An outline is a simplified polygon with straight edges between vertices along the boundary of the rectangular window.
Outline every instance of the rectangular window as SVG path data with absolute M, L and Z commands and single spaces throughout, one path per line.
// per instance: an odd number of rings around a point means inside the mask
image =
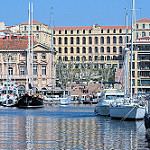
M 46 54 L 42 54 L 42 59 L 46 59 Z
M 33 74 L 36 75 L 37 75 L 37 66 L 33 66 Z
M 42 66 L 42 75 L 46 75 L 46 66 Z
M 33 59 L 37 59 L 37 55 L 35 55 L 34 54 Z
M 25 67 L 24 66 L 20 66 L 20 75 L 25 75 Z

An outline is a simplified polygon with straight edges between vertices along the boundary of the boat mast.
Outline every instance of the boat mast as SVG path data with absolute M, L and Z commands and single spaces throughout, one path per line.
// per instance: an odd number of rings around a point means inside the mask
M 31 69 L 32 68 L 32 73 L 31 74 L 32 74 L 32 76 L 31 76 L 31 85 L 32 85 L 32 89 L 34 85 L 33 84 L 34 82 L 33 82 L 33 54 L 35 53 L 33 52 L 33 3 L 31 3 L 31 52 L 33 53 L 31 55 L 32 64 L 31 65 L 32 65 Z M 32 91 L 33 92 L 33 91 Z M 32 93 L 33 94 L 33 93 Z
M 27 62 L 26 75 L 26 87 L 27 93 L 29 89 L 30 77 L 29 79 L 30 71 L 30 2 L 29 4 L 29 13 L 28 11 L 29 15 L 28 13 L 29 17 L 28 28 L 28 43 L 27 56 L 27 61 L 26 64 Z
M 128 53 L 129 49 L 127 47 L 127 43 L 128 41 L 127 40 L 128 36 L 127 38 L 128 30 L 128 15 L 126 12 L 126 32 L 125 45 L 125 51 L 124 64 L 124 70 L 125 74 L 124 79 L 125 79 L 124 84 L 125 82 L 124 86 L 125 84 L 124 91 L 125 95 L 127 96 L 128 92 Z
M 53 83 L 54 79 L 54 58 L 53 54 L 54 56 L 53 45 L 53 7 L 51 7 L 51 82 L 53 87 L 54 85 L 54 81 Z
M 132 7 L 131 11 L 132 9 L 132 14 L 131 27 L 131 50 L 130 63 L 130 96 L 132 100 L 132 66 L 133 52 L 133 20 L 134 16 L 135 4 L 135 0 L 132 0 Z

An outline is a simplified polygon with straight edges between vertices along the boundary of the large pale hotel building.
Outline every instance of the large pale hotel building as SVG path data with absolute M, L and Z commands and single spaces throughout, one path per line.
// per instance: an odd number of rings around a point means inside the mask
M 64 27 L 53 27 L 53 47 L 57 53 L 55 58 L 55 62 L 59 60 L 63 63 L 66 64 L 72 63 L 73 64 L 72 68 L 81 68 L 83 63 L 88 67 L 91 63 L 93 68 L 104 68 L 109 67 L 122 68 L 123 63 L 123 59 L 124 49 L 126 41 L 126 26 L 102 26 L 99 24 L 95 24 L 91 26 Z M 47 25 L 37 21 L 33 21 L 33 34 L 37 42 L 50 48 L 51 46 L 51 28 Z M 135 31 L 134 34 L 134 38 L 135 40 L 142 37 L 150 37 L 150 19 L 143 18 L 134 22 Z M 23 35 L 28 36 L 28 21 L 19 25 L 19 32 Z M 131 26 L 128 26 L 127 35 L 127 43 L 130 43 L 131 37 Z M 134 83 L 139 80 L 139 76 L 133 73 L 134 77 Z M 137 92 L 139 88 L 133 87 L 135 92 Z M 150 80 L 149 73 L 145 80 Z M 145 86 L 149 87 L 149 83 Z M 150 72 L 150 69 L 145 71 Z M 46 80 L 45 83 L 49 83 Z M 148 83 L 147 81 L 143 83 Z M 37 71 L 40 73 L 40 70 Z M 149 58 L 148 64 L 150 60 Z M 41 57 L 36 57 L 39 58 Z M 50 57 L 45 57 L 48 58 Z

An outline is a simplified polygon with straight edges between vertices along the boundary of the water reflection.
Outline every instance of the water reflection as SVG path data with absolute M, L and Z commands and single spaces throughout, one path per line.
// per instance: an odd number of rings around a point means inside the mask
M 133 122 L 123 122 L 116 120 L 112 120 L 106 117 L 100 117 L 94 116 L 92 107 L 68 107 L 64 108 L 58 107 L 46 107 L 46 108 L 35 110 L 30 110 L 5 108 L 0 108 L 0 145 L 1 149 L 56 149 L 113 149 L 128 149 L 146 149 L 145 134 L 145 129 L 143 121 Z

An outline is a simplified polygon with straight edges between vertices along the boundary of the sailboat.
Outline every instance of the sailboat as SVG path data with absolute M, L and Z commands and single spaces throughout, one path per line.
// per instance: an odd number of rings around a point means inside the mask
M 110 109 L 110 117 L 113 118 L 120 119 L 124 121 L 125 120 L 135 120 L 144 119 L 146 111 L 147 106 L 145 102 L 141 99 L 135 98 L 132 97 L 132 65 L 133 49 L 133 18 L 135 7 L 134 9 L 135 5 L 135 0 L 132 0 L 132 16 L 131 33 L 131 49 L 130 66 L 130 97 L 128 98 L 126 97 L 122 102 L 122 103 L 117 104 L 117 103 L 113 105 L 112 106 Z M 127 51 L 126 52 L 127 54 Z
M 36 108 L 43 107 L 44 105 L 42 97 L 39 95 L 33 95 L 33 64 L 32 67 L 32 82 L 31 84 L 30 73 L 30 66 L 31 68 L 30 61 L 31 63 L 30 57 L 32 56 L 32 61 L 33 61 L 33 3 L 31 7 L 32 20 L 32 24 L 30 26 L 30 2 L 29 4 L 29 22 L 28 27 L 29 25 L 28 32 L 28 43 L 27 60 L 27 68 L 26 83 L 26 87 L 27 93 L 23 95 L 18 98 L 18 102 L 17 106 L 20 108 Z M 32 43 L 31 44 L 31 48 L 30 45 L 30 39 Z M 32 48 L 32 55 L 31 54 L 30 55 L 31 50 Z M 32 33 L 32 37 L 31 39 L 31 35 Z M 30 30 L 31 28 L 31 32 Z

